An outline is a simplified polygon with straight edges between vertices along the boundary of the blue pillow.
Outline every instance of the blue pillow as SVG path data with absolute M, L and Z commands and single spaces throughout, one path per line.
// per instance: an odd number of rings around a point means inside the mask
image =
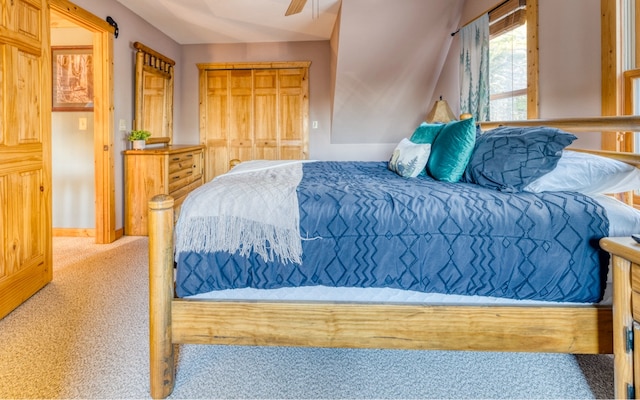
M 437 180 L 449 182 L 458 182 L 462 177 L 474 147 L 476 135 L 475 119 L 471 118 L 466 120 L 450 122 L 443 126 L 441 131 L 437 135 L 432 145 L 431 152 L 427 165 L 427 172 Z
M 431 144 L 444 127 L 444 124 L 429 124 L 423 121 L 416 129 L 410 138 L 411 142 L 419 144 Z
M 474 183 L 506 192 L 519 192 L 527 185 L 555 168 L 562 154 L 562 150 L 575 140 L 576 136 L 556 128 L 542 127 L 500 127 L 486 132 L 477 139 L 473 153 L 464 174 L 464 181 Z

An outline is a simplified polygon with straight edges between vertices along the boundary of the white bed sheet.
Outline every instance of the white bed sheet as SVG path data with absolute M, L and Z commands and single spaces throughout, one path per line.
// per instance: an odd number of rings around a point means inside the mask
M 195 299 L 240 300 L 305 301 L 382 303 L 448 305 L 543 305 L 547 306 L 580 305 L 590 305 L 583 303 L 551 302 L 532 300 L 519 300 L 482 296 L 451 295 L 386 288 L 355 288 L 316 286 L 309 287 L 270 289 L 269 290 L 248 288 L 214 291 L 187 297 Z M 604 195 L 592 195 L 606 210 L 610 225 L 609 236 L 628 236 L 634 233 L 640 233 L 640 211 L 633 208 L 611 197 Z M 609 268 L 606 291 L 603 298 L 597 305 L 612 305 L 612 289 L 611 268 Z

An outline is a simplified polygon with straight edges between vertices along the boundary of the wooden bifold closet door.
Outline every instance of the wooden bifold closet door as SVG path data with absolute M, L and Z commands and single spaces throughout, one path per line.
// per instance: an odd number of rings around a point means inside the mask
M 200 132 L 201 144 L 205 145 L 205 182 L 228 171 L 230 161 L 236 159 L 242 161 L 261 159 L 277 160 L 286 159 L 308 159 L 308 74 L 309 62 L 278 63 L 222 64 L 199 64 L 200 76 Z

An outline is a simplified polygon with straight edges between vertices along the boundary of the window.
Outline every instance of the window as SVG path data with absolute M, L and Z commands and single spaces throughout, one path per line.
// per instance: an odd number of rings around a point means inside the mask
M 624 72 L 625 84 L 624 83 L 625 105 L 625 115 L 640 115 L 640 69 L 632 69 Z M 640 132 L 629 132 L 623 134 L 621 142 L 621 147 L 620 151 L 629 152 L 640 153 Z
M 527 78 L 528 74 L 527 47 L 527 23 L 526 0 L 507 0 L 489 12 L 490 35 L 489 52 L 490 57 L 489 66 L 490 118 L 494 121 L 515 120 L 528 119 L 528 85 Z
M 624 110 L 626 115 L 640 115 L 640 69 L 632 69 L 624 72 Z M 621 132 L 619 135 L 619 146 L 618 151 L 640 153 L 640 132 Z M 625 194 L 622 199 L 624 201 L 634 205 L 636 208 L 640 209 L 640 189 L 629 194 Z M 630 200 L 627 196 L 632 195 Z

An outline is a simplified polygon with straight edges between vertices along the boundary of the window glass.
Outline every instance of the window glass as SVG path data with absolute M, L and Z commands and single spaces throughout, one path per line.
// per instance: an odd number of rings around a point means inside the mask
M 527 118 L 527 34 L 526 23 L 515 28 L 496 36 L 490 40 L 490 62 L 489 66 L 490 74 L 489 82 L 490 90 L 490 118 L 495 121 L 502 120 L 521 120 Z

